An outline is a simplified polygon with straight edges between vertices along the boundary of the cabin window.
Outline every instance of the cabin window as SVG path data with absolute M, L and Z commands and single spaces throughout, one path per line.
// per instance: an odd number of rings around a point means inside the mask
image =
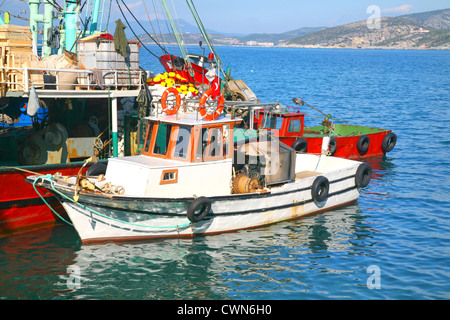
M 172 169 L 168 170 L 163 170 L 161 175 L 160 184 L 168 184 L 177 183 L 178 181 L 178 169 Z
M 178 130 L 177 136 L 176 143 L 174 150 L 173 158 L 186 159 L 188 155 L 189 151 L 189 145 L 191 133 L 191 127 L 186 127 L 180 126 Z
M 205 155 L 207 145 L 208 137 L 208 129 L 206 128 L 202 128 L 200 133 L 199 135 L 196 153 L 196 159 L 200 160 L 203 159 L 203 155 Z
M 280 130 L 282 125 L 282 121 L 283 121 L 282 117 L 277 117 L 276 115 L 269 113 L 267 114 L 265 114 L 263 119 L 262 122 L 262 126 L 263 128 L 272 129 L 276 129 Z
M 300 119 L 291 119 L 289 125 L 288 132 L 300 132 Z
M 196 154 L 196 160 L 201 160 L 205 161 L 210 160 L 214 160 L 223 157 L 223 144 L 222 127 L 217 127 L 213 128 L 202 128 L 198 140 Z
M 208 153 L 208 156 L 214 158 L 222 156 L 222 141 L 223 143 L 222 134 L 222 129 L 220 128 L 214 128 L 210 129 L 210 141 Z
M 170 137 L 172 129 L 172 125 L 170 124 L 164 123 L 160 123 L 158 126 L 156 137 L 155 145 L 153 151 L 154 154 L 159 155 L 167 155 L 168 148 L 170 140 Z
M 144 153 L 148 153 L 149 151 L 150 146 L 151 142 L 153 127 L 153 122 L 149 122 L 147 126 L 146 140 L 145 141 Z

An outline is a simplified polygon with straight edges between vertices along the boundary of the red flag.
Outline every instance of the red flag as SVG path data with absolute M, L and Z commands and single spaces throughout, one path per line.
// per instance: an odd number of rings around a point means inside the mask
M 218 79 L 217 75 L 211 84 L 212 93 L 211 94 L 211 98 L 214 99 L 219 96 L 221 95 L 221 87 L 219 77 Z

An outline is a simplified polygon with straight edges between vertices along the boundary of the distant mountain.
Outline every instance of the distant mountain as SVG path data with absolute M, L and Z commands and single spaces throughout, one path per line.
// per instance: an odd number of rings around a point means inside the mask
M 450 9 L 442 9 L 444 10 L 439 10 L 420 13 L 411 14 L 400 16 L 401 18 L 405 18 L 413 20 L 421 23 L 429 27 L 439 30 L 450 30 Z
M 277 34 L 269 34 L 265 33 L 257 34 L 251 34 L 244 36 L 238 37 L 238 40 L 243 43 L 250 41 L 263 42 L 271 42 L 276 45 L 280 42 L 296 37 L 306 34 L 318 31 L 323 29 L 326 27 L 304 27 L 299 29 Z
M 172 32 L 169 22 L 166 20 L 152 20 L 152 22 L 146 21 L 139 21 L 139 23 L 134 20 L 127 20 L 130 24 L 125 30 L 127 37 L 134 37 L 133 31 L 138 35 L 145 34 L 145 32 L 142 28 L 143 26 L 148 33 L 153 34 L 153 28 L 157 34 L 161 33 L 166 34 Z M 197 26 L 191 24 L 183 19 L 179 19 L 175 24 L 179 32 L 191 34 L 199 34 L 200 32 Z M 218 33 L 216 30 L 207 29 L 207 33 Z M 127 25 L 125 21 L 122 18 L 122 22 Z M 142 27 L 139 25 L 141 23 Z
M 431 48 L 450 49 L 450 30 L 448 30 L 448 17 L 450 9 L 442 10 L 410 15 L 399 17 L 386 17 L 380 19 L 380 29 L 372 29 L 368 27 L 367 20 L 356 22 L 322 30 L 291 39 L 285 42 L 282 46 L 299 47 L 342 48 L 379 48 L 408 49 L 421 48 L 426 49 Z M 441 28 L 431 27 L 424 22 L 430 23 Z
M 329 28 L 320 27 L 312 28 L 305 27 L 287 32 L 270 34 L 266 33 L 243 35 L 229 34 L 212 30 L 207 30 L 216 45 L 249 45 L 264 46 L 268 45 L 294 47 L 341 48 L 378 48 L 401 49 L 450 49 L 450 9 L 439 10 L 405 15 L 398 17 L 386 17 L 380 19 L 380 29 L 370 29 L 365 20 Z M 203 39 L 197 27 L 181 19 L 176 23 L 182 33 L 185 44 L 196 44 Z M 130 29 L 132 28 L 143 42 L 153 42 L 137 24 L 132 22 L 131 28 L 126 29 L 128 37 L 135 38 Z M 152 21 L 156 34 L 167 33 L 170 27 L 167 21 Z M 141 23 L 149 34 L 153 34 L 153 29 L 148 21 Z M 166 37 L 166 41 L 174 41 L 173 37 Z

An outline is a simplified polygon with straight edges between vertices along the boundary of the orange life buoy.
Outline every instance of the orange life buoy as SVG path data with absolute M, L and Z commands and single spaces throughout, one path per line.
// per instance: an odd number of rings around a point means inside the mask
M 161 100 L 161 106 L 163 111 L 168 115 L 173 115 L 177 113 L 181 105 L 181 97 L 178 91 L 173 87 L 169 87 L 171 88 L 166 89 L 162 95 Z M 174 94 L 176 99 L 175 106 L 171 109 L 170 110 L 167 106 L 167 99 L 170 93 Z
M 200 113 L 203 118 L 204 119 L 208 121 L 214 120 L 218 118 L 222 112 L 224 107 L 224 98 L 221 94 L 218 98 L 217 96 L 218 105 L 214 113 L 208 115 L 206 109 L 205 105 L 208 98 L 209 97 L 210 97 L 212 93 L 212 89 L 208 89 L 202 96 L 200 100 L 199 109 Z

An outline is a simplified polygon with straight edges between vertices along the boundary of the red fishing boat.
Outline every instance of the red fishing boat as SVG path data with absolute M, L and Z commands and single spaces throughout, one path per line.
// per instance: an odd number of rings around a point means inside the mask
M 300 107 L 293 107 L 263 108 L 264 107 L 255 109 L 253 128 L 271 130 L 275 136 L 278 136 L 281 141 L 301 153 L 310 153 L 317 154 L 321 153 L 323 137 L 329 136 L 330 140 L 328 154 L 333 156 L 358 160 L 382 156 L 391 151 L 395 146 L 397 139 L 396 134 L 389 130 L 364 126 L 341 124 L 335 124 L 331 117 L 326 117 L 321 125 L 312 127 L 305 127 L 304 123 L 305 113 L 301 112 Z
M 84 12 L 88 11 L 84 34 L 80 40 L 76 24 L 81 15 L 79 2 L 66 2 L 64 10 L 55 10 L 55 5 L 47 1 L 30 1 L 30 26 L 0 24 L 0 50 L 2 54 L 0 63 L 0 236 L 53 224 L 64 211 L 57 201 L 41 188 L 42 199 L 24 179 L 29 173 L 75 175 L 80 172 L 102 170 L 102 160 L 97 166 L 83 167 L 85 160 L 94 157 L 105 159 L 111 156 L 131 155 L 137 149 L 138 113 L 134 103 L 139 94 L 145 91 L 145 73 L 139 67 L 139 45 L 132 41 L 125 40 L 128 58 L 116 51 L 114 37 L 105 33 L 98 21 L 100 2 L 106 0 L 96 0 L 84 6 Z M 60 19 L 64 20 L 64 29 L 58 28 Z M 39 29 L 45 37 L 38 40 Z

